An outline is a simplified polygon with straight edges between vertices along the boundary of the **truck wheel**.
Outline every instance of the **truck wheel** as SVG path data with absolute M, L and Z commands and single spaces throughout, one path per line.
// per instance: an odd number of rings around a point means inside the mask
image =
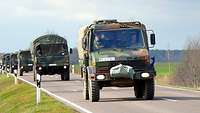
M 69 67 L 67 70 L 62 73 L 64 74 L 61 74 L 61 80 L 67 81 L 70 80 Z
M 155 86 L 154 85 L 154 79 L 148 79 L 150 80 L 145 80 L 144 87 L 144 92 L 143 99 L 148 100 L 152 100 L 154 97 Z
M 97 81 L 95 81 L 89 80 L 89 98 L 91 102 L 98 102 L 100 97 L 99 98 L 100 94 L 100 91 L 99 86 Z
M 83 78 L 83 71 L 82 66 L 80 70 L 81 74 L 81 78 Z
M 23 72 L 24 71 L 20 70 L 20 76 L 23 76 Z
M 11 73 L 14 73 L 14 69 L 11 69 Z
M 142 98 L 144 93 L 144 82 L 142 80 L 138 80 L 136 81 L 135 82 L 134 89 L 135 97 L 138 98 Z
M 88 85 L 88 80 L 84 80 L 83 85 L 83 96 L 85 100 L 89 100 L 89 96 Z

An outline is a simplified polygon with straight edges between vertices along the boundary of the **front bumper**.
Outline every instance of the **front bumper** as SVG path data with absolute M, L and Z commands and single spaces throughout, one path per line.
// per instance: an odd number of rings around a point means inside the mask
M 105 74 L 106 73 L 102 74 L 103 73 L 99 74 L 101 73 L 95 73 L 97 74 L 90 75 L 91 79 L 93 79 L 99 81 L 105 81 L 120 80 L 128 79 L 133 80 L 138 79 L 142 80 L 154 78 L 156 76 L 156 72 L 155 71 L 151 71 L 147 72 L 143 71 L 144 72 L 135 72 L 135 73 L 132 78 L 124 77 L 117 78 L 113 77 L 111 77 L 109 73 Z M 98 80 L 97 77 L 99 75 L 104 75 L 105 77 L 106 78 L 102 80 Z M 147 73 L 150 75 L 147 77 L 142 77 L 142 73 Z

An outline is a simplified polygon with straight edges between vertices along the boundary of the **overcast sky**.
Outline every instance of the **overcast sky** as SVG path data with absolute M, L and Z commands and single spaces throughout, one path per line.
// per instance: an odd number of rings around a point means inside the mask
M 77 40 L 77 34 L 80 27 L 91 22 L 96 19 L 117 19 L 123 21 L 130 21 L 137 20 L 142 22 L 147 25 L 147 29 L 153 29 L 156 34 L 157 44 L 155 49 L 168 49 L 170 46 L 170 49 L 183 49 L 187 40 L 194 37 L 200 36 L 200 0 L 97 0 L 31 0 L 0 0 L 0 52 L 9 52 L 16 51 L 20 49 L 25 49 L 29 47 L 32 40 L 38 37 L 47 33 L 55 33 L 66 38 L 68 40 L 70 47 L 75 47 Z

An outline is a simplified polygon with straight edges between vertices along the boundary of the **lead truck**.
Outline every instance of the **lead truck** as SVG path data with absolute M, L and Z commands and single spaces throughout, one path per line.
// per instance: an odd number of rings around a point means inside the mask
M 121 87 L 134 87 L 134 91 L 136 98 L 142 98 L 146 100 L 150 100 L 154 98 L 154 77 L 156 76 L 156 72 L 154 68 L 154 58 L 150 58 L 149 48 L 155 46 L 155 35 L 152 30 L 147 30 L 144 24 L 140 22 L 119 22 L 116 20 L 98 20 L 91 24 L 81 28 L 79 33 L 78 44 L 79 60 L 81 68 L 81 75 L 84 79 L 83 88 L 83 93 L 84 99 L 89 100 L 93 102 L 99 101 L 100 97 L 100 90 L 104 87 L 114 87 L 112 86 Z M 148 38 L 148 32 L 150 36 Z

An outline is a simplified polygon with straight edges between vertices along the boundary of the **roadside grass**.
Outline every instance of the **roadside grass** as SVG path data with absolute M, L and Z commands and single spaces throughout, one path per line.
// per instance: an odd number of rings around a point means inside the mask
M 76 111 L 71 108 L 66 106 L 60 102 L 57 101 L 51 97 L 44 93 L 42 93 L 41 98 L 41 103 L 38 105 L 36 105 L 35 98 L 35 88 L 29 85 L 22 82 L 18 82 L 20 83 L 18 85 L 14 85 L 14 81 L 13 77 L 8 77 L 4 75 L 0 75 L 0 113 L 77 113 L 77 111 Z
M 177 63 L 171 62 L 161 62 L 163 63 L 159 63 L 155 64 L 156 71 L 157 73 L 156 80 L 156 84 L 163 85 L 167 86 L 171 84 L 174 74 L 175 75 L 178 64 L 179 65 L 178 61 Z M 170 69 L 169 67 L 170 64 Z
M 157 63 L 155 66 L 157 73 L 158 76 L 170 76 L 174 74 L 178 65 L 178 63 L 174 63 L 170 62 L 171 63 L 166 62 L 164 63 Z

